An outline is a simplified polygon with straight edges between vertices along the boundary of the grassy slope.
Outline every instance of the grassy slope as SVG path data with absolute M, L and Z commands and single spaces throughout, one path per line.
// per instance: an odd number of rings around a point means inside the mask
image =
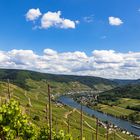
M 21 88 L 15 85 L 11 84 L 10 87 L 10 92 L 12 93 L 12 97 L 20 101 L 23 110 L 31 116 L 31 119 L 36 115 L 40 117 L 40 121 L 35 121 L 31 120 L 35 123 L 40 126 L 47 125 L 45 117 L 46 113 L 44 111 L 47 101 L 47 84 L 45 83 L 36 83 L 36 81 L 28 80 L 27 82 L 32 88 L 29 90 L 28 91 Z M 65 114 L 71 110 L 73 109 L 63 106 L 65 107 L 56 107 L 56 106 L 53 102 L 52 107 L 53 105 L 53 125 L 56 130 L 63 129 L 66 131 L 67 131 L 67 127 L 66 123 L 67 119 L 65 118 Z M 86 138 L 86 140 L 91 140 L 91 132 L 93 132 L 95 137 L 95 119 L 84 115 L 84 124 L 84 135 Z M 80 132 L 79 128 L 80 120 L 79 121 L 80 115 L 78 111 L 76 111 L 70 115 L 70 128 L 71 132 L 74 137 L 78 137 L 78 136 Z M 4 99 L 7 95 L 7 84 L 4 82 L 0 82 L 0 96 Z M 100 140 L 104 140 L 106 139 L 105 136 L 106 130 L 102 128 L 99 128 L 99 138 Z M 128 140 L 133 140 L 133 138 L 121 133 L 117 132 L 119 135 L 116 136 L 116 140 L 120 140 L 120 136 L 122 139 L 124 138 Z M 30 98 L 32 107 L 30 107 L 30 108 L 26 106 L 28 103 L 28 98 Z M 110 140 L 113 138 L 113 134 L 110 134 Z M 94 129 L 89 128 L 88 123 Z M 57 119 L 57 124 L 56 122 Z

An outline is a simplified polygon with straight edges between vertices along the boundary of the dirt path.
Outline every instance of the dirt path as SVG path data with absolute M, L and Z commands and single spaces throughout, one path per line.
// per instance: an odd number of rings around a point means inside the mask
M 96 129 L 91 126 L 88 122 L 84 120 L 84 123 L 91 129 L 95 132 L 96 132 Z
M 118 134 L 116 133 L 117 136 L 123 140 L 128 140 L 122 137 Z
M 72 111 L 67 112 L 64 114 L 64 118 L 66 118 L 67 119 L 69 115 L 76 111 L 75 107 Z

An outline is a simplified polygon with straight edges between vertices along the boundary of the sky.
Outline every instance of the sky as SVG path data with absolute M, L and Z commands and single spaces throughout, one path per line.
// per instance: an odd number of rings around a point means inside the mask
M 26 69 L 49 73 L 62 74 L 84 75 L 97 76 L 106 78 L 125 79 L 136 79 L 140 78 L 140 0 L 61 0 L 13 0 L 1 0 L 0 5 L 0 68 L 5 68 Z

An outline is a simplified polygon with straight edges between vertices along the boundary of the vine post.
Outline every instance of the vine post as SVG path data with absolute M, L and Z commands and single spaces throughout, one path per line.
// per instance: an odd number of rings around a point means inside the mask
M 80 126 L 81 130 L 80 128 L 81 131 L 80 133 L 81 137 L 81 140 L 83 139 L 83 106 L 81 102 L 81 119 L 80 123 L 81 121 Z
M 9 101 L 11 97 L 10 88 L 10 81 L 11 80 L 7 79 L 8 86 L 7 90 L 8 94 L 8 99 Z
M 48 104 L 46 104 L 46 110 L 45 108 L 46 112 L 46 118 L 47 124 L 49 124 L 48 117 Z
M 114 131 L 114 140 L 116 140 L 115 129 Z
M 98 122 L 99 122 L 98 118 L 96 118 L 96 140 L 98 140 Z
M 68 123 L 67 121 L 68 127 L 68 135 L 70 132 L 70 124 L 69 115 L 68 117 Z
M 107 132 L 106 139 L 108 140 L 109 138 L 109 123 L 107 123 Z
M 50 90 L 50 85 L 48 83 L 48 93 L 49 107 L 49 125 L 50 133 L 49 140 L 52 140 L 52 112 L 51 101 L 51 97 L 50 93 L 51 95 Z

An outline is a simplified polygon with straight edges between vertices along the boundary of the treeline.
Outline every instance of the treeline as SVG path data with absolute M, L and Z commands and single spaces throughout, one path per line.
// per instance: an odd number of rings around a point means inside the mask
M 118 87 L 113 89 L 100 94 L 99 99 L 99 101 L 112 101 L 112 102 L 117 100 L 121 98 L 127 98 L 136 99 L 140 99 L 140 84 L 130 84 L 122 87 Z
M 140 111 L 140 105 L 136 105 L 134 106 L 127 106 L 127 109 L 135 110 L 136 111 Z

